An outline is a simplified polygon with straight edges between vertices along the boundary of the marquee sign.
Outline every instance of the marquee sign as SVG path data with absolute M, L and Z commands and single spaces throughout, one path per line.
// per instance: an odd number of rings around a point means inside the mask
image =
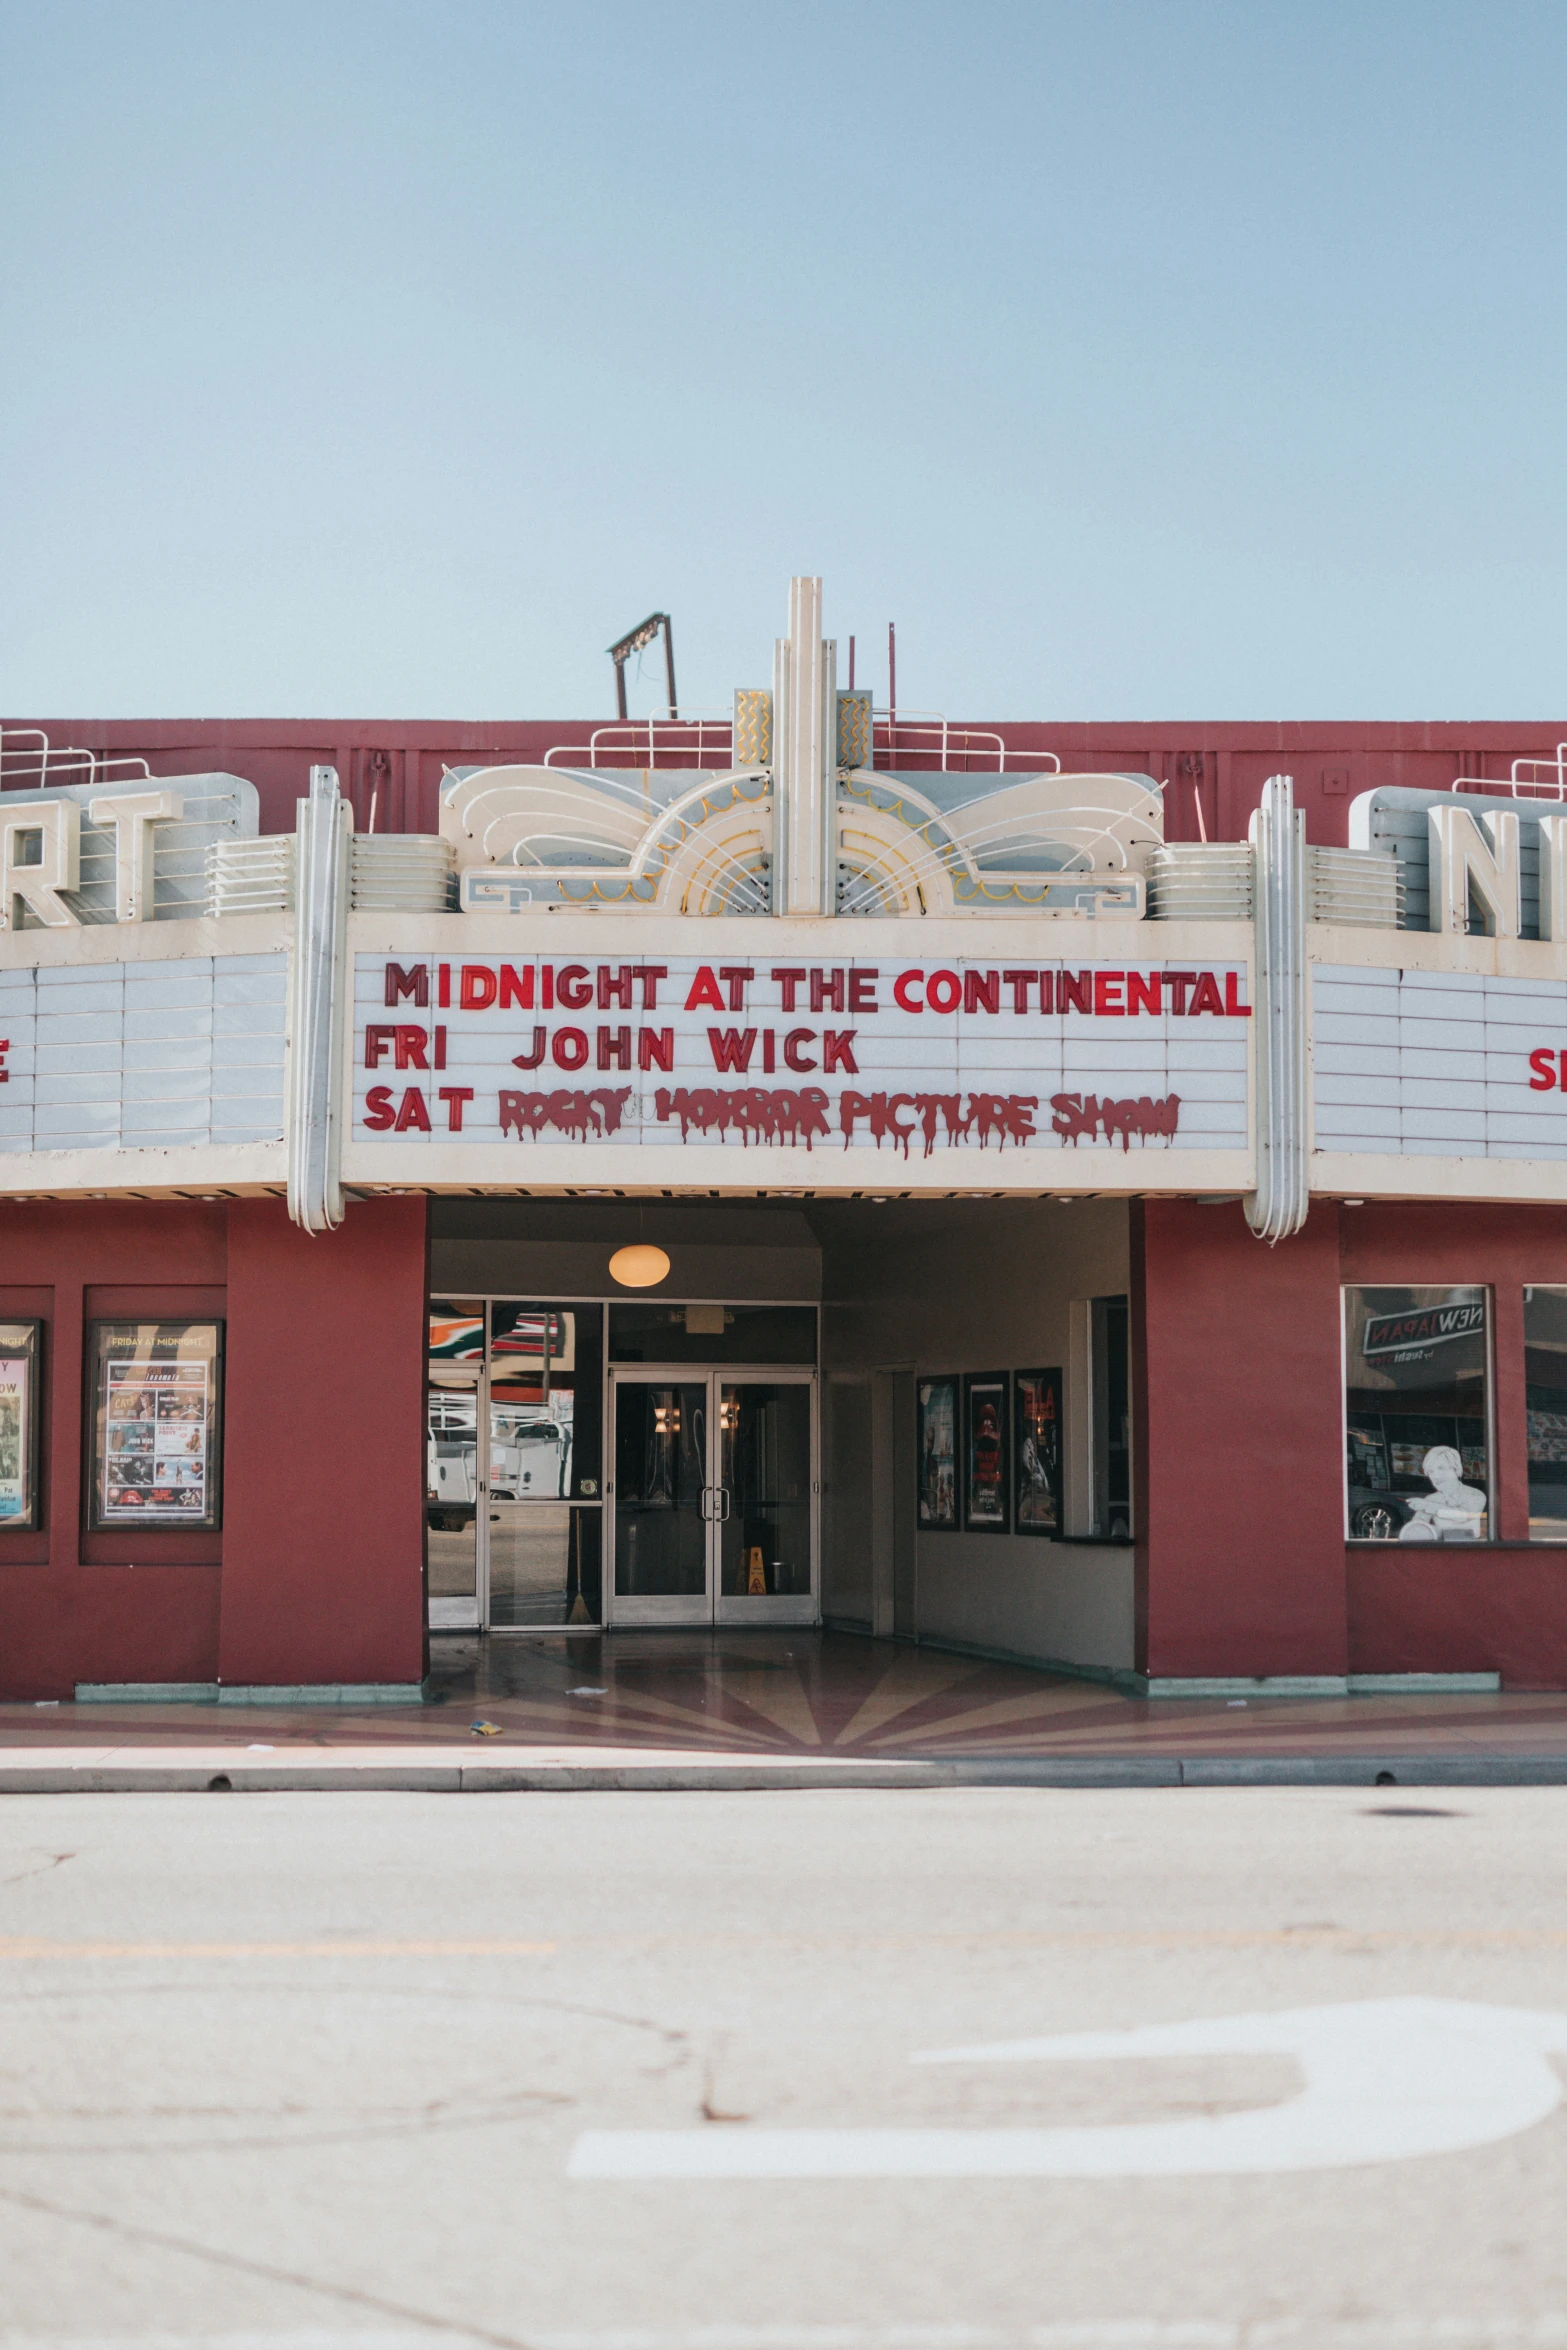
M 477 958 L 459 960 L 361 954 L 355 959 L 354 1141 L 508 1144 L 520 1155 L 546 1140 L 622 1149 L 647 1143 L 779 1146 L 807 1153 L 869 1145 L 906 1159 L 985 1151 L 1247 1149 L 1248 982 L 1245 967 L 1103 962 L 776 960 Z
M 1320 964 L 1314 970 L 1312 996 L 1315 1149 L 1354 1164 L 1373 1157 L 1408 1161 L 1559 1162 L 1567 1158 L 1567 1096 L 1560 1081 L 1567 1062 L 1567 985 L 1557 978 L 1428 966 L 1435 960 L 1430 942 L 1394 950 L 1409 957 L 1408 963 Z

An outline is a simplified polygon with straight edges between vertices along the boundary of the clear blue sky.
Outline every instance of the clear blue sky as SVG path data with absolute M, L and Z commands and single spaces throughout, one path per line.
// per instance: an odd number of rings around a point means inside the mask
M 900 703 L 991 717 L 1547 717 L 1567 708 L 1566 7 L 1507 0 L 721 0 L 445 0 L 0 0 L 0 709 L 15 714 L 566 716 L 613 709 L 607 643 L 657 605 L 674 613 L 683 699 L 716 705 L 767 674 L 792 570 L 825 575 L 828 625 L 883 688 L 887 619 L 898 621 Z

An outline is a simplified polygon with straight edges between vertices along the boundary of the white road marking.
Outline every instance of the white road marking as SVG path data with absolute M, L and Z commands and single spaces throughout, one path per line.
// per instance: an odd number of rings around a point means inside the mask
M 1021 2063 L 1243 2053 L 1293 2055 L 1305 2078 L 1300 2094 L 1281 2103 L 1222 2116 L 1094 2127 L 912 2128 L 758 2128 L 730 2123 L 674 2130 L 592 2130 L 579 2135 L 567 2164 L 570 2177 L 620 2180 L 1176 2176 L 1286 2173 L 1396 2161 L 1492 2144 L 1529 2128 L 1556 2109 L 1564 2086 L 1548 2056 L 1567 2052 L 1567 2015 L 1439 1999 L 1387 1999 L 924 2052 L 914 2063 Z

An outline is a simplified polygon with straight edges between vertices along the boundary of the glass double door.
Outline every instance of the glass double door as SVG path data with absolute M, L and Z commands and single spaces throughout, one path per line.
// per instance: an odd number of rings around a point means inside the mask
M 739 1372 L 673 1367 L 612 1371 L 613 1472 L 608 1497 L 611 1548 L 610 1621 L 624 1624 L 811 1623 L 817 1614 L 816 1380 L 811 1372 Z

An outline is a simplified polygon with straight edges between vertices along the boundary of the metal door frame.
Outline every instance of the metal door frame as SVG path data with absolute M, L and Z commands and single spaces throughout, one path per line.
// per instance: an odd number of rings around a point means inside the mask
M 618 1442 L 618 1387 L 704 1385 L 708 1399 L 707 1454 L 701 1511 L 707 1530 L 705 1550 L 705 1590 L 702 1597 L 675 1595 L 620 1596 L 615 1589 L 617 1495 L 613 1473 L 604 1478 L 603 1607 L 605 1625 L 696 1629 L 812 1625 L 820 1621 L 821 1546 L 820 1541 L 819 1376 L 816 1367 L 686 1363 L 662 1365 L 607 1365 L 606 1457 L 612 1473 Z M 721 1591 L 721 1546 L 718 1530 L 728 1514 L 728 1494 L 716 1472 L 721 1464 L 721 1387 L 747 1385 L 801 1385 L 809 1389 L 810 1589 L 807 1595 L 762 1599 L 735 1596 L 726 1600 Z

